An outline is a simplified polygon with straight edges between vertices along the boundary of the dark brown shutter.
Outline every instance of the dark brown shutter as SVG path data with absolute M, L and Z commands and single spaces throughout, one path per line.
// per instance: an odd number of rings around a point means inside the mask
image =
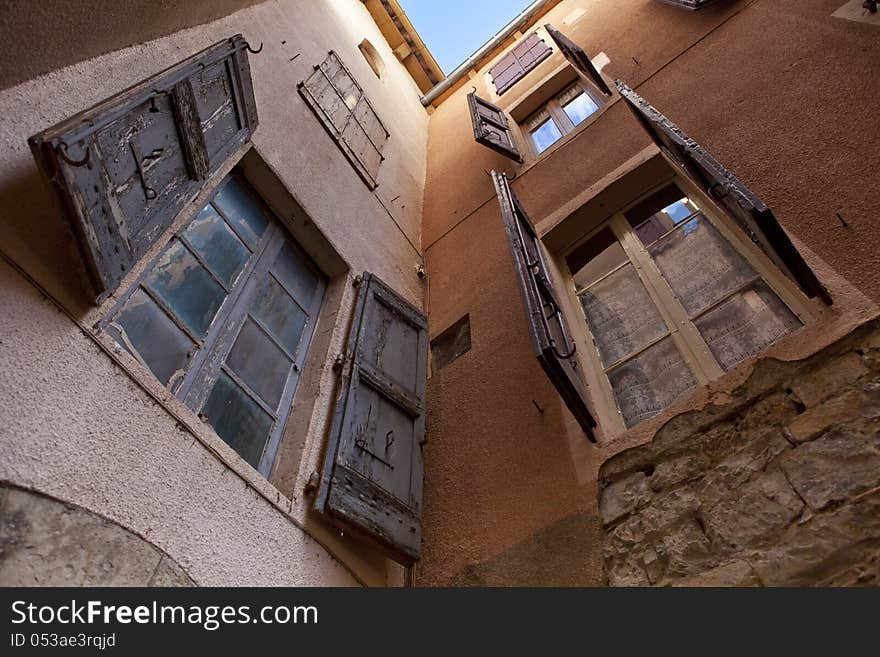
M 558 46 L 561 52 L 574 68 L 584 75 L 598 87 L 600 91 L 607 95 L 611 95 L 611 90 L 599 72 L 592 63 L 590 58 L 584 50 L 555 28 L 550 24 L 546 24 L 545 28 Z
M 118 286 L 122 278 L 173 221 L 178 212 L 232 153 L 249 140 L 258 122 L 245 40 L 239 35 L 221 42 L 139 84 L 28 139 L 37 164 L 49 182 L 73 226 L 100 302 Z
M 504 174 L 493 171 L 492 176 L 495 186 L 522 299 L 526 312 L 530 334 L 537 359 L 572 413 L 590 440 L 596 442 L 593 430 L 596 424 L 586 392 L 581 367 L 575 355 L 575 345 L 571 339 L 540 249 L 539 239 L 530 220 L 514 195 Z
M 467 97 L 476 141 L 518 162 L 522 162 L 522 157 L 519 152 L 514 141 L 507 118 L 500 108 L 476 96 L 475 92 L 471 92 Z
M 372 540 L 393 558 L 405 564 L 418 560 L 420 555 L 423 464 L 422 450 L 425 428 L 425 397 L 427 354 L 427 324 L 424 315 L 372 274 L 365 273 L 360 284 L 354 319 L 348 343 L 345 363 L 315 508 L 341 527 Z
M 496 92 L 501 95 L 551 54 L 551 48 L 535 33 L 531 33 L 519 43 L 490 69 L 490 74 L 496 87 Z
M 685 170 L 691 179 L 727 210 L 730 215 L 751 241 L 757 245 L 776 265 L 781 271 L 798 284 L 809 297 L 819 297 L 830 305 L 832 301 L 827 291 L 804 260 L 770 210 L 762 200 L 681 129 L 619 79 L 616 83 L 619 92 L 658 146 Z

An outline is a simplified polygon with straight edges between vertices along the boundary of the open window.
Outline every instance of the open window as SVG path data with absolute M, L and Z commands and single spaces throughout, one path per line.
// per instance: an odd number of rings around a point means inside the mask
M 312 337 L 327 280 L 244 179 L 231 174 L 197 216 L 177 231 L 132 287 L 117 302 L 100 326 L 157 377 L 166 387 L 211 426 L 250 465 L 269 478 Z
M 786 283 L 783 275 L 756 255 L 724 214 L 719 212 L 685 179 L 678 177 L 613 216 L 565 255 L 575 294 L 595 349 L 588 359 L 598 371 L 624 427 L 629 428 L 658 413 L 684 393 L 722 374 L 799 328 L 812 317 L 802 298 Z
M 527 135 L 533 154 L 538 156 L 566 135 L 572 132 L 582 123 L 598 111 L 604 103 L 604 99 L 588 83 L 579 79 L 569 85 L 545 104 L 522 123 L 523 131 Z

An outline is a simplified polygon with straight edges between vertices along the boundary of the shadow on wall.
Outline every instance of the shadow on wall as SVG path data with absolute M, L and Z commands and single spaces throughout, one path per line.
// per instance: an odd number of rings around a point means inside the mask
M 4 253 L 36 280 L 78 317 L 83 316 L 93 304 L 93 288 L 79 251 L 73 230 L 52 197 L 52 191 L 42 177 L 34 163 L 30 162 L 26 168 L 4 178 L 0 186 L 0 214 L 3 218 L 0 227 L 0 247 Z

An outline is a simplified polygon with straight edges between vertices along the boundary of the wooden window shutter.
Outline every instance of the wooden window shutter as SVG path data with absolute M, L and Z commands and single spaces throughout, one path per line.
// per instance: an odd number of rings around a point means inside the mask
M 526 37 L 504 56 L 489 70 L 499 96 L 505 92 L 552 53 L 551 48 L 535 33 L 531 33 Z
M 122 278 L 160 236 L 187 202 L 236 150 L 248 141 L 258 123 L 245 39 L 238 35 L 216 44 L 153 77 L 28 139 L 37 163 L 74 228 L 84 260 L 96 289 L 98 303 L 117 288 Z
M 796 249 L 772 212 L 761 199 L 680 128 L 619 79 L 616 83 L 618 91 L 657 145 L 688 174 L 690 178 L 725 209 L 748 238 L 760 248 L 782 272 L 794 281 L 810 297 L 818 297 L 830 305 L 832 301 L 827 291 Z
M 545 372 L 590 440 L 596 442 L 594 431 L 596 424 L 586 392 L 581 366 L 575 356 L 575 346 L 571 339 L 540 249 L 539 239 L 530 220 L 514 195 L 504 174 L 493 171 L 492 174 L 522 299 L 526 312 L 530 334 L 536 356 Z
M 365 272 L 360 283 L 357 304 L 348 343 L 341 387 L 338 397 L 315 508 L 341 527 L 371 540 L 401 563 L 409 564 L 420 558 L 423 462 L 422 449 L 425 439 L 425 395 L 427 360 L 427 323 L 424 315 L 374 275 Z
M 474 131 L 475 141 L 518 162 L 522 162 L 522 157 L 517 148 L 506 116 L 500 108 L 476 96 L 475 92 L 470 92 L 467 97 Z
M 546 24 L 545 28 L 556 43 L 562 53 L 572 66 L 592 82 L 605 94 L 610 96 L 612 92 L 608 85 L 593 64 L 590 58 L 584 50 L 555 28 L 550 24 Z

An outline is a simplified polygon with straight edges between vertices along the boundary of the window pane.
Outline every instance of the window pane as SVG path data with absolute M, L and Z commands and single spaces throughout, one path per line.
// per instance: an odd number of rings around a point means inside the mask
M 231 177 L 222 187 L 214 198 L 212 202 L 226 217 L 247 243 L 249 247 L 253 250 L 268 226 L 268 219 L 257 202 L 237 179 Z
M 697 382 L 671 338 L 667 337 L 609 373 L 609 379 L 619 408 L 623 416 L 626 426 L 630 427 L 656 414 L 667 406 L 681 394 L 695 386 Z
M 295 356 L 307 321 L 307 316 L 293 300 L 290 296 L 270 275 L 262 284 L 251 306 L 251 313 L 266 326 L 276 339 L 287 348 L 290 353 Z
M 570 270 L 573 274 L 576 289 L 580 290 L 593 282 L 619 265 L 627 261 L 627 257 L 622 247 L 610 229 L 605 227 L 593 237 L 570 253 L 566 259 Z
M 699 210 L 698 206 L 690 199 L 674 184 L 671 184 L 648 197 L 624 213 L 628 221 L 644 245 L 648 246 L 689 216 Z
M 167 385 L 173 374 L 187 366 L 188 353 L 195 345 L 184 332 L 180 330 L 158 305 L 141 289 L 136 289 L 114 320 L 124 331 L 125 340 L 118 338 L 119 342 L 127 349 L 134 348 L 153 373 L 162 383 Z M 109 330 L 115 334 L 115 330 L 111 324 Z
M 667 327 L 632 265 L 627 264 L 592 286 L 579 297 L 594 339 L 605 368 L 640 349 L 667 332 Z
M 596 112 L 599 108 L 597 103 L 585 92 L 582 92 L 570 101 L 562 106 L 565 112 L 575 126 Z
M 290 242 L 286 242 L 273 263 L 271 270 L 285 287 L 291 292 L 296 300 L 305 308 L 310 307 L 319 279 L 315 272 L 306 265 L 304 255 L 292 246 Z
M 756 276 L 755 272 L 749 264 L 703 216 L 698 215 L 682 224 L 678 229 L 656 242 L 649 250 L 664 277 L 688 314 L 692 316 L 733 290 L 743 285 Z
M 261 409 L 229 376 L 221 372 L 201 413 L 222 439 L 253 467 L 257 468 L 273 422 L 272 418 Z
M 715 357 L 725 370 L 729 370 L 743 360 L 759 352 L 785 335 L 801 326 L 801 322 L 763 281 L 735 294 L 705 314 L 694 322 L 706 341 Z
M 246 319 L 226 360 L 227 366 L 233 370 L 237 376 L 264 400 L 270 408 L 277 409 L 292 363 L 252 320 Z
M 163 253 L 144 281 L 153 292 L 167 304 L 196 336 L 204 335 L 226 296 L 225 291 L 198 262 L 180 241 L 174 240 L 170 247 Z
M 550 117 L 530 133 L 533 142 L 538 153 L 541 153 L 558 140 L 562 135 L 559 129 Z
M 250 253 L 212 206 L 208 204 L 197 218 L 191 222 L 183 233 L 192 246 L 222 280 L 230 286 L 243 268 L 249 257 Z

